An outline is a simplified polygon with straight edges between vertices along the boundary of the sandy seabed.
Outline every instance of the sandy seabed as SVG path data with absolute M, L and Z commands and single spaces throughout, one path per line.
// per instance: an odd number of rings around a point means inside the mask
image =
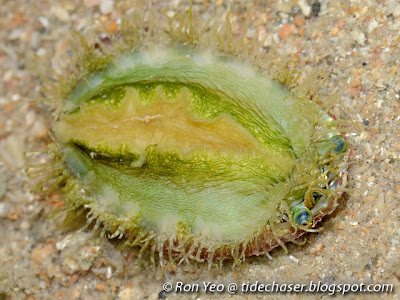
M 330 75 L 321 91 L 322 95 L 338 94 L 341 98 L 331 112 L 339 119 L 347 120 L 353 124 L 346 135 L 350 147 L 349 188 L 352 192 L 341 201 L 335 213 L 324 220 L 322 233 L 308 235 L 307 243 L 303 246 L 289 245 L 287 255 L 281 248 L 272 252 L 273 261 L 263 257 L 247 259 L 244 265 L 233 270 L 229 264 L 217 272 L 207 270 L 207 265 L 197 265 L 191 273 L 169 266 L 153 270 L 147 264 L 141 269 L 136 265 L 137 248 L 122 252 L 107 240 L 98 242 L 90 232 L 60 231 L 51 215 L 52 211 L 63 203 L 58 199 L 45 199 L 31 191 L 30 180 L 24 172 L 24 153 L 33 149 L 45 149 L 52 115 L 42 105 L 32 101 L 42 96 L 39 79 L 32 70 L 32 57 L 36 55 L 57 65 L 67 48 L 67 38 L 72 31 L 86 32 L 93 24 L 103 25 L 105 33 L 118 31 L 120 15 L 116 12 L 135 8 L 136 2 L 109 0 L 60 1 L 50 0 L 44 1 L 0 0 L 0 269 L 0 299 L 243 299 L 301 299 L 318 299 L 326 297 L 329 293 L 239 293 L 232 295 L 227 292 L 204 294 L 203 282 L 222 283 L 226 289 L 232 281 L 240 286 L 245 283 L 318 283 L 330 285 L 336 283 L 393 284 L 395 291 L 384 295 L 391 299 L 400 299 L 398 294 L 400 275 L 400 212 L 397 206 L 400 202 L 400 4 L 396 1 L 353 0 L 349 1 L 233 1 L 231 19 L 234 31 L 245 18 L 249 24 L 248 39 L 260 39 L 267 50 L 272 44 L 283 57 L 290 57 L 298 65 L 305 65 L 305 72 L 311 73 L 318 68 Z M 217 9 L 224 9 L 228 4 L 223 1 L 193 1 L 193 10 L 206 19 Z M 201 291 L 181 294 L 163 292 L 164 282 L 193 284 L 198 283 Z M 153 6 L 170 14 L 188 8 L 188 1 L 153 1 Z M 346 299 L 366 299 L 382 297 L 382 294 L 350 293 Z

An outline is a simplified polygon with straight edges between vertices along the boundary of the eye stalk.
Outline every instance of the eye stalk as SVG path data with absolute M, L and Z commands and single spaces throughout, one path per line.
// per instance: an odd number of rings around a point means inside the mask
M 296 224 L 302 227 L 309 227 L 312 225 L 313 217 L 312 212 L 305 206 L 304 202 L 299 202 L 301 203 L 296 202 L 298 203 L 293 203 L 291 206 L 291 210 L 294 221 Z

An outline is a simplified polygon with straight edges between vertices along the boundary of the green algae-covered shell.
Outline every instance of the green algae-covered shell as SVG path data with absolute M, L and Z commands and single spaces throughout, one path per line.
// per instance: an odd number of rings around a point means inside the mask
M 185 22 L 194 22 L 185 14 L 177 30 L 173 25 L 168 35 L 157 41 L 140 37 L 140 26 L 135 28 L 138 37 L 133 42 L 122 41 L 112 53 L 97 55 L 87 45 L 83 57 L 88 60 L 68 89 L 60 89 L 55 120 L 53 125 L 54 141 L 49 147 L 59 174 L 52 176 L 51 183 L 60 187 L 68 207 L 88 209 L 88 222 L 96 222 L 110 238 L 124 237 L 127 245 L 142 247 L 140 256 L 147 250 L 158 255 L 161 265 L 166 258 L 179 263 L 191 260 L 199 261 L 232 258 L 239 262 L 247 256 L 268 253 L 272 248 L 294 240 L 305 232 L 310 231 L 323 216 L 332 212 L 344 184 L 345 174 L 341 164 L 347 145 L 337 128 L 334 118 L 329 115 L 309 86 L 302 89 L 290 82 L 292 72 L 274 67 L 272 62 L 266 63 L 259 56 L 251 58 L 237 53 L 238 49 L 244 49 L 243 44 L 221 44 L 221 36 L 217 30 L 203 37 Z

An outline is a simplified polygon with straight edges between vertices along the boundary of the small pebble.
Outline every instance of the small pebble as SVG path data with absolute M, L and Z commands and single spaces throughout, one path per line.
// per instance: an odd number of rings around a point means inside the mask
M 80 296 L 80 291 L 78 290 L 74 290 L 73 293 L 72 292 L 74 298 L 78 299 Z
M 108 14 L 112 12 L 113 8 L 113 0 L 103 0 L 101 4 L 100 5 L 100 10 L 102 14 Z
M 366 37 L 365 37 L 364 33 L 360 32 L 362 31 L 357 30 L 353 30 L 350 34 L 351 38 L 356 41 L 359 45 L 364 45 L 365 41 L 366 41 Z
M 70 18 L 69 14 L 67 10 L 60 6 L 52 6 L 50 9 L 50 13 L 58 19 L 63 22 L 69 22 Z
M 312 10 L 310 5 L 308 5 L 307 1 L 303 0 L 299 0 L 298 4 L 300 7 L 302 11 L 304 16 L 307 17 L 308 17 L 312 14 L 311 13 Z
M 45 244 L 40 244 L 36 246 L 33 250 L 31 255 L 32 259 L 33 260 L 38 263 L 42 264 L 45 260 L 49 258 L 51 253 L 54 252 L 55 248 L 53 243 L 51 243 L 44 245 Z
M 282 39 L 284 39 L 288 36 L 292 35 L 294 33 L 295 27 L 293 24 L 284 24 L 281 29 L 279 33 L 279 37 Z
M 119 292 L 118 297 L 121 300 L 128 300 L 132 299 L 133 293 L 134 295 L 134 290 L 131 288 L 124 288 Z
M 369 25 L 368 28 L 368 32 L 372 32 L 375 28 L 377 28 L 379 24 L 378 23 L 376 20 L 372 20 Z
M 396 6 L 396 7 L 393 12 L 393 16 L 395 17 L 399 17 L 400 15 L 400 5 Z
M 42 26 L 46 28 L 48 28 L 50 26 L 50 22 L 49 22 L 48 18 L 44 17 L 45 16 L 40 16 L 38 19 Z
M 0 217 L 4 217 L 7 216 L 8 213 L 6 209 L 6 204 L 1 202 L 0 202 Z
M 112 277 L 112 268 L 111 267 L 107 267 L 107 276 L 106 274 L 108 280 L 109 279 Z

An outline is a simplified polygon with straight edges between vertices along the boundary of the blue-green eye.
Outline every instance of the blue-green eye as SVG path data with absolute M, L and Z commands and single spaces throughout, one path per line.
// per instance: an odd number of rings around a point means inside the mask
M 345 141 L 342 135 L 335 135 L 330 138 L 321 142 L 317 148 L 318 153 L 321 155 L 326 155 L 330 150 L 332 154 L 338 155 L 346 150 L 348 145 Z
M 301 203 L 302 204 L 297 204 L 293 206 L 292 207 L 291 209 L 293 218 L 295 223 L 300 226 L 307 227 L 311 226 L 313 218 L 312 215 L 311 211 Z
M 336 146 L 336 147 L 332 149 L 332 153 L 336 154 L 337 155 L 345 151 L 347 147 L 347 144 L 344 139 L 343 136 L 339 135 L 335 136 L 334 136 L 329 140 L 330 142 L 331 143 Z

